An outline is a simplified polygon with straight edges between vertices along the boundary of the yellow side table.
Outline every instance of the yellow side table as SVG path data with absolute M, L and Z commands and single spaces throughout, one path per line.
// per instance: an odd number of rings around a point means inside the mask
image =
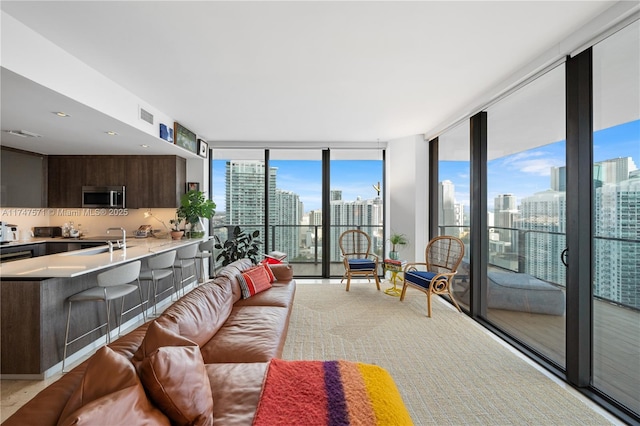
M 396 297 L 400 296 L 402 290 L 397 287 L 397 279 L 403 280 L 403 278 L 399 278 L 398 274 L 403 272 L 404 266 L 408 262 L 389 259 L 384 259 L 384 270 L 385 276 L 387 271 L 391 273 L 391 277 L 390 281 L 392 282 L 393 286 L 385 290 L 385 294 Z

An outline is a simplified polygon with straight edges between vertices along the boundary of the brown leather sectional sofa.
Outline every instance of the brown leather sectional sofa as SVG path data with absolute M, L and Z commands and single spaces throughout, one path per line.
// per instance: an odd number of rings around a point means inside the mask
M 257 408 L 269 359 L 280 357 L 284 347 L 296 286 L 289 265 L 270 265 L 276 279 L 271 288 L 243 300 L 237 275 L 253 266 L 249 260 L 243 259 L 223 268 L 217 277 L 197 287 L 166 309 L 162 315 L 114 341 L 42 391 L 5 421 L 4 425 L 108 424 L 135 420 L 132 424 L 193 424 L 250 425 Z M 153 391 L 148 377 L 144 379 L 141 371 L 151 371 L 152 379 L 162 382 Z M 173 393 L 165 403 L 152 395 L 157 391 Z M 180 410 L 181 402 L 186 409 Z M 189 414 L 189 410 L 200 412 Z

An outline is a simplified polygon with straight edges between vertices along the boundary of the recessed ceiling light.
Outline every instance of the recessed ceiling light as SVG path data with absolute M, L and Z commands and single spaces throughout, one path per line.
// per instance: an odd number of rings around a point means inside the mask
M 141 146 L 141 147 L 145 148 L 149 148 L 149 145 L 143 144 L 139 146 Z
M 22 137 L 41 137 L 41 135 L 31 132 L 24 130 L 5 130 L 6 133 L 17 136 Z
M 114 131 L 107 131 L 106 133 L 111 136 L 115 136 L 119 134 L 118 133 Z
M 71 117 L 71 115 L 61 111 L 57 112 L 55 112 L 53 113 L 60 117 Z

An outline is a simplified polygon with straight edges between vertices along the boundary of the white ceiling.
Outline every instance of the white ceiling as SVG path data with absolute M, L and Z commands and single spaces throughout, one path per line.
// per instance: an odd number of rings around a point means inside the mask
M 208 141 L 351 142 L 384 141 L 437 130 L 486 95 L 487 89 L 496 86 L 610 7 L 611 1 L 501 1 L 321 2 L 107 1 L 1 1 L 2 10 Z M 125 152 L 119 142 L 110 142 L 103 132 L 111 119 L 91 110 L 96 122 L 65 124 L 50 111 L 64 109 L 55 102 L 74 102 L 3 69 L 2 76 L 2 130 L 22 129 L 46 135 L 31 142 L 43 153 L 86 153 L 87 139 L 107 140 L 99 145 L 106 154 L 112 145 L 119 153 L 137 153 L 149 139 L 155 154 L 174 149 L 139 131 L 120 125 L 118 132 L 133 132 Z M 23 139 L 2 132 L 2 145 L 24 144 Z M 140 143 L 130 143 L 139 133 Z

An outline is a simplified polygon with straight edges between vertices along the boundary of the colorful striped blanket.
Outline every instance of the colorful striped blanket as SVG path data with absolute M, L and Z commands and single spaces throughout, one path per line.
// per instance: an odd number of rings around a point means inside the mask
M 254 425 L 261 426 L 288 425 L 373 425 L 409 425 L 413 424 L 394 382 L 388 372 L 382 368 L 374 365 L 345 361 L 288 361 L 275 359 L 270 362 L 261 397 L 254 421 Z

